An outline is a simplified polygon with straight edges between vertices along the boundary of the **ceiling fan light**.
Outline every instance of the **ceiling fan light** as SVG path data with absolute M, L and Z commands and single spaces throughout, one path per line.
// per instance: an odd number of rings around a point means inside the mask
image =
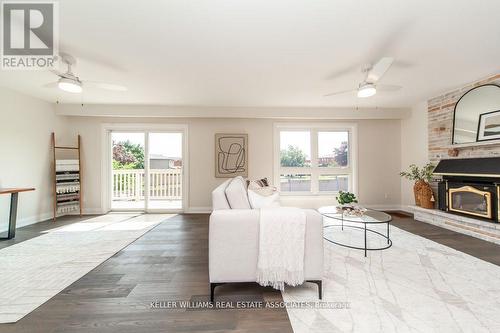
M 58 88 L 64 91 L 72 93 L 81 93 L 82 91 L 82 86 L 80 82 L 78 81 L 72 80 L 65 78 L 60 78 L 58 82 Z
M 360 86 L 357 93 L 357 97 L 361 98 L 365 98 L 370 97 L 376 94 L 377 91 L 376 90 L 375 86 L 372 84 L 367 84 Z

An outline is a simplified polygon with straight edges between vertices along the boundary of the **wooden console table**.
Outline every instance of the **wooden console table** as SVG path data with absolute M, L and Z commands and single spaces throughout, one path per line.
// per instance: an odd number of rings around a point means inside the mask
M 0 238 L 1 239 L 11 239 L 15 237 L 16 226 L 17 214 L 18 198 L 18 194 L 21 192 L 34 191 L 34 188 L 0 188 L 0 194 L 10 194 L 11 196 L 10 210 L 9 221 L 8 234 L 6 238 Z

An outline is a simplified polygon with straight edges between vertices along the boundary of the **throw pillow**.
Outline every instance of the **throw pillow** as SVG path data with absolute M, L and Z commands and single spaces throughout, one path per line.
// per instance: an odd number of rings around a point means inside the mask
M 269 196 L 275 193 L 277 188 L 269 186 L 269 184 L 266 177 L 262 179 L 249 181 L 248 179 L 247 181 L 248 187 L 247 185 L 248 190 L 252 190 L 263 196 Z
M 251 183 L 248 188 L 249 191 L 252 191 L 259 194 L 260 195 L 265 196 L 269 196 L 275 193 L 276 191 L 277 190 L 273 187 L 268 186 L 264 187 L 262 187 L 256 186 Z
M 252 183 L 261 187 L 265 187 L 270 185 L 269 184 L 267 177 L 264 178 L 255 180 L 251 180 L 247 179 L 246 181 L 247 183 L 247 187 Z
M 271 195 L 267 196 L 260 195 L 260 194 L 252 190 L 248 190 L 248 196 L 250 203 L 250 204 L 253 209 L 257 209 L 269 207 L 279 207 L 280 205 L 280 199 L 278 191 Z

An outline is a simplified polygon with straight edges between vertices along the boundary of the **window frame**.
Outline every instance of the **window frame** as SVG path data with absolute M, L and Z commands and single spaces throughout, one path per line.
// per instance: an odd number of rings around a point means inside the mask
M 357 151 L 357 124 L 353 123 L 274 123 L 274 140 L 273 144 L 274 148 L 274 170 L 273 175 L 275 185 L 280 188 L 280 180 L 281 174 L 311 174 L 311 191 L 280 192 L 284 196 L 329 196 L 336 195 L 338 191 L 319 191 L 319 175 L 348 175 L 348 190 L 357 194 L 357 179 L 358 175 L 357 168 L 357 162 L 358 158 Z M 280 150 L 280 143 L 281 139 L 280 134 L 283 131 L 306 131 L 310 132 L 311 157 L 311 167 L 281 167 Z M 318 132 L 343 132 L 348 132 L 348 167 L 319 167 Z

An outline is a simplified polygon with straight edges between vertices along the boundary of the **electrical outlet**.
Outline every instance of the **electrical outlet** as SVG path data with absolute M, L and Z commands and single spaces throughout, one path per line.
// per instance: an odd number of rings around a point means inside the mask
M 384 196 L 385 199 L 388 199 L 389 198 L 389 194 L 387 193 L 385 193 Z

